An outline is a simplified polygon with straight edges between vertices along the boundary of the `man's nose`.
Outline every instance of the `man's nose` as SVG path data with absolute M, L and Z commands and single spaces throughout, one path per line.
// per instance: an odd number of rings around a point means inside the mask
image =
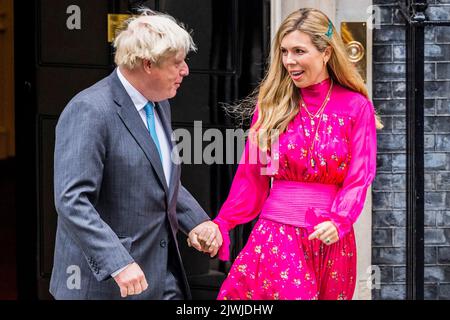
M 183 66 L 182 66 L 180 74 L 184 77 L 189 75 L 189 68 L 185 60 L 183 63 Z

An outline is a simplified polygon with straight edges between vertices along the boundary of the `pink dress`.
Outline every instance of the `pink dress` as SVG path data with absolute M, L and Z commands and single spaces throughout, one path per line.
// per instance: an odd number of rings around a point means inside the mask
M 376 168 L 376 135 L 374 109 L 370 101 L 362 95 L 335 84 L 321 118 L 311 118 L 303 107 L 279 138 L 279 150 L 272 149 L 267 166 L 259 162 L 251 161 L 248 140 L 232 185 L 229 195 L 214 222 L 218 224 L 225 241 L 219 252 L 219 260 L 229 260 L 229 231 L 237 225 L 249 222 L 259 216 L 246 245 L 234 262 L 220 290 L 218 299 L 300 299 L 352 299 L 356 278 L 356 248 L 352 224 L 357 220 L 363 208 L 367 189 L 374 179 Z M 315 114 L 326 97 L 331 81 L 328 79 L 300 91 L 310 113 Z M 316 224 L 330 219 L 337 227 L 340 240 L 332 245 L 325 245 L 318 239 L 311 240 L 307 239 Z M 315 136 L 316 125 L 318 136 L 311 151 L 310 147 Z M 252 123 L 258 119 L 256 110 Z

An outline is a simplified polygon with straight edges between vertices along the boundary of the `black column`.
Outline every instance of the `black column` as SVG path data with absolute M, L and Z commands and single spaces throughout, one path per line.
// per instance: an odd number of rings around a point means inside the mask
M 424 45 L 424 32 L 425 26 L 450 26 L 450 21 L 428 21 L 425 12 L 428 6 L 427 0 L 416 1 L 412 0 L 398 1 L 399 8 L 406 21 L 406 44 L 407 74 L 407 108 L 406 112 L 407 130 L 407 151 L 406 158 L 407 166 L 406 170 L 407 178 L 407 237 L 406 241 L 407 251 L 406 280 L 408 299 L 423 300 L 424 296 Z
M 407 248 L 407 271 L 406 275 L 407 287 L 407 299 L 423 300 L 424 296 L 424 23 L 426 19 L 424 12 L 427 7 L 426 1 L 409 1 L 408 9 L 410 18 L 407 25 L 406 32 L 407 87 L 406 115 L 407 131 L 407 145 L 406 164 L 407 186 L 406 203 L 407 213 L 407 237 L 406 242 Z

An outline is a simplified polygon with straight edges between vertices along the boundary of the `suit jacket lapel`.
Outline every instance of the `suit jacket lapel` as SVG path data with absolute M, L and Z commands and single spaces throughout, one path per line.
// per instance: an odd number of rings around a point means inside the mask
M 119 107 L 117 112 L 122 121 L 136 141 L 143 151 L 145 155 L 152 165 L 166 193 L 169 194 L 167 185 L 164 174 L 162 165 L 157 148 L 136 109 L 131 99 L 122 85 L 115 71 L 111 76 L 112 86 L 113 86 L 112 91 L 114 101 L 118 104 Z
M 172 135 L 172 129 L 168 114 L 167 114 L 169 110 L 164 110 L 164 108 L 171 108 L 167 103 L 157 103 L 158 107 L 156 109 L 157 113 L 161 120 L 166 136 L 168 140 L 171 152 L 173 152 L 175 145 L 171 139 Z M 180 165 L 175 163 L 171 157 L 171 169 L 172 167 L 170 181 L 169 195 L 168 199 L 171 200 L 174 194 L 175 187 L 175 183 L 177 183 L 180 179 L 180 175 L 181 171 Z

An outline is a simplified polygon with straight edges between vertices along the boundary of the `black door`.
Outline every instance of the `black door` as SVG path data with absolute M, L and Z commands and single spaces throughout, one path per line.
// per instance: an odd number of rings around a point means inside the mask
M 190 76 L 186 78 L 176 97 L 171 101 L 173 128 L 194 131 L 201 125 L 202 131 L 213 128 L 223 131 L 234 128 L 236 124 L 221 108 L 221 103 L 231 103 L 251 92 L 262 76 L 268 51 L 269 15 L 270 1 L 266 0 L 168 0 L 164 1 L 58 0 L 34 0 L 32 10 L 22 10 L 19 2 L 15 1 L 16 46 L 21 48 L 16 51 L 16 91 L 17 155 L 21 174 L 18 186 L 18 274 L 19 298 L 49 298 L 48 284 L 52 266 L 56 220 L 56 213 L 53 201 L 53 167 L 54 131 L 59 115 L 69 100 L 78 92 L 106 76 L 114 69 L 112 46 L 108 43 L 107 15 L 113 13 L 135 13 L 135 6 L 142 5 L 171 14 L 193 30 L 193 37 L 198 47 L 198 53 L 189 55 Z M 194 164 L 194 158 L 190 164 L 183 164 L 181 181 L 213 218 L 227 196 L 236 165 L 231 164 Z M 195 299 L 214 299 L 227 271 L 227 265 L 187 247 L 185 236 L 179 235 L 183 258 Z M 239 250 L 245 240 L 246 228 L 241 226 L 234 233 L 234 253 Z M 212 141 L 204 141 L 204 147 Z M 226 160 L 226 149 L 222 152 Z

